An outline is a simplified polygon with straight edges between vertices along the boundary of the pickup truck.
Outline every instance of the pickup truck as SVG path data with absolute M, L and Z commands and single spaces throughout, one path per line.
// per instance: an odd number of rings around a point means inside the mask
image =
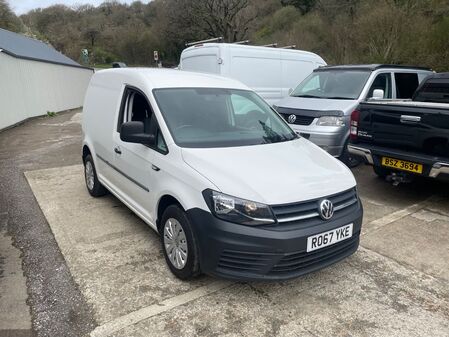
M 373 101 L 362 102 L 352 114 L 350 124 L 350 143 L 348 147 L 349 152 L 365 158 L 367 163 L 373 165 L 374 171 L 378 176 L 384 177 L 391 176 L 395 182 L 401 182 L 413 176 L 422 176 L 434 178 L 449 178 L 449 73 L 440 73 L 428 76 L 417 89 L 411 100 L 395 101 Z

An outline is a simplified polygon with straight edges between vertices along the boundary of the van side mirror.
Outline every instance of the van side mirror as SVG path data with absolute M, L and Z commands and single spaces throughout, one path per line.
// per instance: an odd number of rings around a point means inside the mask
M 373 91 L 373 95 L 372 98 L 375 99 L 383 99 L 384 97 L 384 90 L 380 89 L 376 89 Z
M 148 134 L 144 133 L 144 123 L 139 121 L 132 121 L 130 122 L 126 122 L 121 125 L 120 134 L 120 139 L 125 142 L 133 143 L 137 143 L 147 145 L 154 145 L 156 141 L 156 137 L 152 134 Z

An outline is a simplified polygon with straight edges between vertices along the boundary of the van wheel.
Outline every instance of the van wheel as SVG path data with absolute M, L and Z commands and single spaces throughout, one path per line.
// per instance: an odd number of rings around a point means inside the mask
M 163 213 L 161 221 L 161 239 L 164 256 L 167 263 L 172 273 L 178 278 L 184 280 L 190 279 L 200 274 L 199 261 L 199 254 L 191 224 L 185 212 L 177 205 L 170 205 Z
M 381 178 L 386 178 L 390 172 L 390 171 L 384 168 L 377 166 L 373 166 L 373 170 L 376 175 Z
M 98 179 L 94 163 L 91 155 L 90 154 L 85 157 L 84 162 L 84 166 L 85 180 L 87 189 L 91 196 L 96 197 L 104 196 L 107 192 L 106 188 L 102 185 Z

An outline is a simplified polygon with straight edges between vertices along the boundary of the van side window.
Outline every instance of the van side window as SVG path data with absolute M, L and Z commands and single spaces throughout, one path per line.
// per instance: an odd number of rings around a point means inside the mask
M 139 121 L 144 123 L 144 133 L 153 134 L 156 136 L 156 144 L 155 149 L 160 152 L 167 153 L 167 147 L 152 109 L 146 97 L 140 92 L 131 88 L 125 88 L 124 94 L 118 120 L 117 130 L 120 134 L 121 124 L 132 121 Z
M 419 84 L 418 73 L 395 73 L 396 90 L 396 94 L 397 98 L 404 99 L 408 99 L 412 97 Z
M 140 93 L 132 89 L 128 88 L 125 91 L 122 106 L 122 110 L 120 113 L 119 123 L 117 132 L 120 132 L 120 128 L 122 123 L 132 121 L 139 121 L 144 123 L 146 133 L 150 132 L 150 126 L 152 118 L 152 110 L 146 98 Z
M 384 97 L 382 98 L 387 99 L 392 98 L 392 85 L 391 74 L 389 73 L 384 73 L 377 75 L 377 76 L 373 82 L 369 91 L 368 94 L 367 98 L 372 98 L 373 96 L 374 90 L 379 89 L 384 91 Z

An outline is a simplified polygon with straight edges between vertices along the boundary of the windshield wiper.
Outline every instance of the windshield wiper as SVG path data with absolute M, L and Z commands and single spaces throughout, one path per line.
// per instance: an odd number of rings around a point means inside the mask
M 333 99 L 348 100 L 354 100 L 354 98 L 346 97 L 336 96 L 333 96 L 329 97 L 324 97 L 322 98 L 329 99 Z
M 261 121 L 259 121 L 266 135 L 262 137 L 266 143 L 275 143 L 290 140 L 284 135 L 279 134 L 276 132 L 270 127 L 265 123 Z
M 310 98 L 317 98 L 322 99 L 320 98 L 325 98 L 325 97 L 310 95 L 294 95 L 291 97 L 295 97 Z

